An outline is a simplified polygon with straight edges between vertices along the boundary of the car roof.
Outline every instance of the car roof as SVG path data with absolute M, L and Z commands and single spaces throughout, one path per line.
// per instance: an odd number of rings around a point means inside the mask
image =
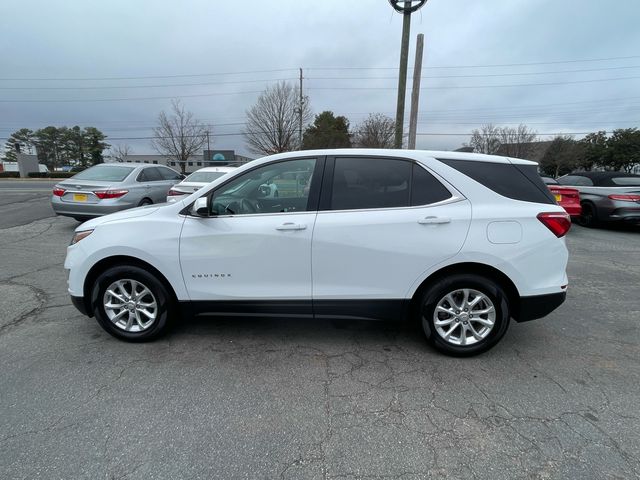
M 594 186 L 619 186 L 610 180 L 613 178 L 625 177 L 630 178 L 639 178 L 640 180 L 640 175 L 633 174 L 625 172 L 615 171 L 581 171 L 567 174 L 566 176 L 583 176 L 588 178 L 592 180 Z
M 197 170 L 191 173 L 204 172 L 226 172 L 235 170 L 238 167 L 220 166 L 218 167 L 205 167 Z
M 578 172 L 569 173 L 568 176 L 584 176 L 593 179 L 605 179 L 617 177 L 640 177 L 640 175 L 633 174 L 625 172 L 617 171 L 582 171 Z
M 332 149 L 310 150 L 296 151 L 276 154 L 260 159 L 266 161 L 293 157 L 308 156 L 338 156 L 342 155 L 379 156 L 388 156 L 409 158 L 419 160 L 426 160 L 432 158 L 450 160 L 460 160 L 499 163 L 507 163 L 529 165 L 538 165 L 534 161 L 495 155 L 490 155 L 475 153 L 444 151 L 422 150 L 388 149 L 369 149 L 353 148 L 347 149 L 343 148 L 341 149 Z

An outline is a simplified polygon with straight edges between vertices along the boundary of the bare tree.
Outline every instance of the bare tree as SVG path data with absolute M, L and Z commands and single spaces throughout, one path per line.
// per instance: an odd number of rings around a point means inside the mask
M 299 89 L 284 81 L 269 87 L 261 94 L 256 103 L 247 112 L 247 120 L 244 134 L 249 150 L 254 153 L 267 155 L 299 149 L 300 143 L 299 133 L 300 117 L 300 94 Z M 308 100 L 303 97 L 302 112 L 302 123 L 305 125 L 310 122 L 312 116 Z
M 175 158 L 179 162 L 182 173 L 186 173 L 186 164 L 189 157 L 197 153 L 207 141 L 207 128 L 202 123 L 195 119 L 192 112 L 187 111 L 179 100 L 175 99 L 172 102 L 172 110 L 169 116 L 164 111 L 159 114 L 158 121 L 158 126 L 153 129 L 154 133 L 154 137 L 151 142 L 153 147 L 161 154 Z
M 365 148 L 394 148 L 395 121 L 393 119 L 380 113 L 369 114 L 368 118 L 358 125 L 356 127 L 354 135 L 353 144 L 358 147 Z
M 537 138 L 537 133 L 523 124 L 521 124 L 516 127 L 503 127 L 499 129 L 500 153 L 502 155 L 515 158 L 527 158 L 533 151 L 533 143 Z
M 500 147 L 500 129 L 492 124 L 485 124 L 479 129 L 474 129 L 468 144 L 465 145 L 473 148 L 476 153 L 493 154 L 497 152 Z
M 127 156 L 133 154 L 133 149 L 127 144 L 119 144 L 111 147 L 110 155 L 117 161 L 122 162 L 125 160 Z

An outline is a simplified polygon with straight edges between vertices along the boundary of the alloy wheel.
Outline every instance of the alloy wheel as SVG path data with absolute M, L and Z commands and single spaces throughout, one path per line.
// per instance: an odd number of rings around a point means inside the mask
M 156 298 L 150 290 L 142 283 L 136 280 L 130 279 L 124 279 L 113 282 L 106 290 L 103 297 L 103 302 L 104 310 L 108 318 L 115 326 L 124 331 L 132 333 L 142 332 L 150 328 L 156 320 L 158 309 Z
M 466 346 L 475 344 L 485 339 L 493 329 L 496 319 L 496 309 L 490 298 L 480 291 L 472 289 L 457 289 L 446 294 L 436 305 L 433 316 L 433 323 L 438 334 L 448 343 L 459 346 Z

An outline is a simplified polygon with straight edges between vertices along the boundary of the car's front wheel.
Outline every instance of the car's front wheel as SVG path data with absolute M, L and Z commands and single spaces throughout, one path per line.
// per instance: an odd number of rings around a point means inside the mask
M 422 298 L 420 311 L 423 330 L 428 340 L 435 348 L 444 353 L 456 356 L 471 356 L 484 352 L 496 345 L 507 331 L 510 316 L 507 296 L 499 284 L 488 278 L 473 274 L 466 275 L 456 274 L 439 280 L 426 291 Z
M 115 266 L 104 271 L 97 279 L 93 287 L 92 298 L 95 316 L 101 326 L 110 334 L 121 339 L 135 342 L 151 340 L 165 332 L 169 325 L 171 317 L 174 313 L 174 303 L 172 297 L 162 282 L 145 270 L 136 266 Z

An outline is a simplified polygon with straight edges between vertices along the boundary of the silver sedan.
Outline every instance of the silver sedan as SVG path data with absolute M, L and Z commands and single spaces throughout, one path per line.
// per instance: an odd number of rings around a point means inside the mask
M 51 199 L 52 208 L 57 215 L 72 217 L 79 221 L 84 221 L 88 219 L 135 207 L 165 202 L 167 193 L 172 186 L 181 181 L 183 176 L 172 169 L 164 166 L 144 164 L 117 164 L 112 163 L 95 165 L 66 180 L 60 182 L 54 187 Z

